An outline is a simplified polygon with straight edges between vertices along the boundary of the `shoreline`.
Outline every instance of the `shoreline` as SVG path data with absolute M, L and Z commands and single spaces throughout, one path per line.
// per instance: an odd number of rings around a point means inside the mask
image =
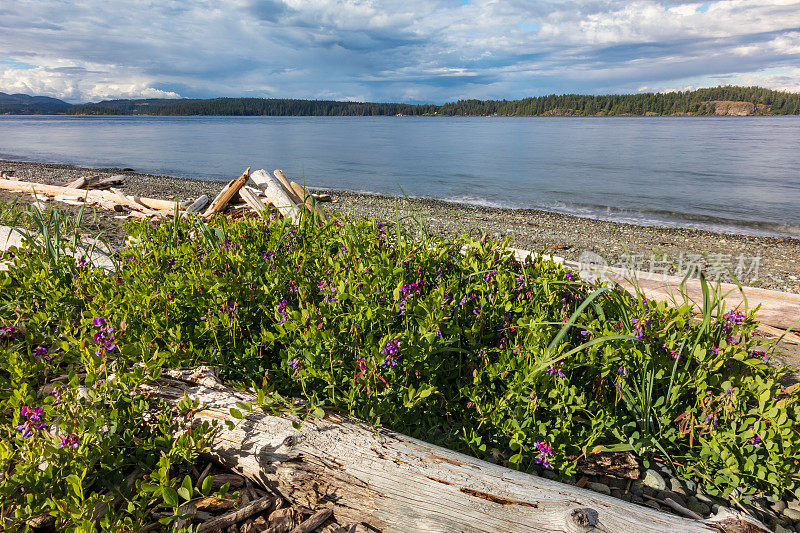
M 703 268 L 710 279 L 724 271 L 740 272 L 739 280 L 744 284 L 800 294 L 800 238 L 755 236 L 673 227 L 636 225 L 628 222 L 617 222 L 543 210 L 484 207 L 428 198 L 400 197 L 313 187 L 312 183 L 308 189 L 329 193 L 336 202 L 322 205 L 326 211 L 396 223 L 399 213 L 402 223 L 414 226 L 423 220 L 431 235 L 446 237 L 465 232 L 478 237 L 483 230 L 492 238 L 510 238 L 510 246 L 535 251 L 545 251 L 572 261 L 603 260 L 610 266 L 677 275 Z M 138 173 L 129 169 L 111 168 L 93 169 L 63 164 L 8 160 L 0 159 L 0 170 L 12 170 L 20 180 L 59 184 L 88 174 L 102 176 L 124 173 L 130 177 L 124 191 L 135 195 L 162 198 L 195 198 L 204 193 L 213 198 L 225 182 L 191 178 Z M 121 221 L 97 209 L 94 225 L 109 232 L 111 239 L 121 231 Z M 31 203 L 30 196 L 0 191 L 0 201 L 6 202 L 16 198 L 21 202 Z M 722 274 L 722 281 L 731 281 L 730 275 Z M 72 207 L 58 203 L 62 210 Z

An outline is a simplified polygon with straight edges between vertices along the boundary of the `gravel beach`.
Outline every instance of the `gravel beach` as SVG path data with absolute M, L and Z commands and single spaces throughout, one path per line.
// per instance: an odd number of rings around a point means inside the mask
M 436 200 L 359 194 L 343 191 L 324 191 L 330 193 L 335 202 L 323 205 L 326 211 L 413 225 L 423 222 L 432 235 L 449 236 L 465 232 L 478 237 L 483 231 L 495 238 L 509 238 L 512 246 L 537 251 L 544 250 L 567 259 L 579 261 L 588 252 L 599 255 L 609 265 L 639 270 L 681 275 L 702 268 L 711 279 L 720 273 L 725 281 L 731 272 L 744 284 L 800 294 L 800 239 L 723 234 L 698 230 L 633 225 L 529 209 L 503 209 L 455 204 Z M 61 184 L 81 176 L 91 175 L 102 176 L 124 173 L 130 176 L 125 191 L 131 194 L 150 197 L 187 199 L 206 194 L 213 198 L 222 186 L 221 182 L 137 173 L 129 169 L 92 169 L 63 165 L 0 160 L 0 171 L 13 171 L 16 178 L 50 184 Z M 107 211 L 95 209 L 85 224 L 91 229 L 100 230 L 113 240 L 122 235 L 121 222 Z M 0 191 L 0 201 L 32 202 L 31 196 Z M 59 203 L 62 208 L 72 208 Z

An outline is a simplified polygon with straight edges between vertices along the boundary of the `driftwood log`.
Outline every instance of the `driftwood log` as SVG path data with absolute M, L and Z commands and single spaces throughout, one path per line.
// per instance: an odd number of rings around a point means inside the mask
M 219 212 L 226 206 L 231 199 L 239 193 L 239 191 L 245 184 L 248 180 L 250 175 L 250 168 L 248 167 L 242 175 L 235 179 L 230 181 L 222 190 L 212 202 L 206 211 L 202 215 L 202 217 L 206 218 L 210 217 Z
M 324 222 L 325 218 L 321 208 L 315 204 L 315 200 L 305 188 L 291 180 L 290 185 L 296 194 L 296 195 L 303 199 L 304 204 L 310 213 L 318 220 Z
M 290 182 L 283 171 L 279 169 L 273 170 L 273 174 L 280 183 L 287 194 L 293 201 L 295 204 L 299 204 L 303 203 L 303 194 L 297 194 L 296 190 L 292 187 Z
M 101 199 L 110 202 L 122 203 L 120 197 L 112 191 L 75 189 L 64 187 L 24 181 L 14 181 L 0 178 L 0 189 L 39 195 L 56 196 L 75 199 Z M 141 205 L 153 210 L 168 211 L 173 211 L 175 207 L 175 201 L 149 198 L 134 196 L 129 196 L 137 203 L 128 206 L 138 210 Z
M 277 209 L 283 217 L 288 219 L 295 223 L 299 221 L 302 204 L 299 206 L 288 193 L 284 188 L 280 181 L 262 169 L 254 172 L 250 175 L 250 179 L 262 190 L 267 201 Z
M 209 441 L 210 453 L 221 464 L 262 485 L 274 489 L 293 502 L 310 508 L 331 507 L 338 522 L 364 522 L 381 531 L 428 532 L 445 531 L 493 532 L 592 531 L 614 532 L 760 532 L 769 530 L 749 516 L 725 510 L 708 520 L 695 520 L 676 516 L 562 483 L 518 472 L 388 431 L 377 431 L 362 422 L 333 414 L 307 420 L 296 428 L 291 417 L 270 415 L 255 409 L 239 420 L 230 414 L 230 409 L 255 400 L 254 395 L 223 386 L 214 367 L 200 367 L 194 370 L 168 371 L 146 390 L 173 403 L 186 397 L 201 400 L 201 408 L 194 413 L 194 422 L 211 421 L 220 423 L 218 433 Z M 226 421 L 235 423 L 234 429 L 227 428 Z

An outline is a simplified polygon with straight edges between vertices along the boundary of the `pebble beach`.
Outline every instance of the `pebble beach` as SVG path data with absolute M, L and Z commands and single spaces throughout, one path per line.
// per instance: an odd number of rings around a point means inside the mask
M 450 203 L 433 199 L 360 194 L 346 191 L 326 190 L 334 202 L 324 204 L 325 211 L 415 226 L 424 225 L 430 234 L 445 237 L 463 233 L 479 236 L 484 232 L 493 238 L 508 239 L 511 246 L 534 251 L 543 251 L 578 262 L 589 253 L 597 255 L 610 266 L 678 275 L 703 270 L 710 279 L 719 276 L 725 281 L 731 280 L 731 273 L 744 284 L 800 294 L 800 238 L 748 236 L 678 228 L 635 225 L 531 209 L 502 209 Z M 101 177 L 117 174 L 129 175 L 124 190 L 129 194 L 159 198 L 190 199 L 205 194 L 213 198 L 224 185 L 218 181 L 138 173 L 131 169 L 111 168 L 93 169 L 57 164 L 0 160 L 0 171 L 12 172 L 20 180 L 62 185 L 75 178 L 89 175 Z M 107 211 L 96 208 L 86 220 L 91 229 L 101 230 L 113 241 L 122 235 L 122 222 Z M 31 203 L 31 196 L 0 190 L 0 201 Z M 72 206 L 58 204 L 62 208 L 75 210 Z M 313 191 L 313 176 L 307 181 Z

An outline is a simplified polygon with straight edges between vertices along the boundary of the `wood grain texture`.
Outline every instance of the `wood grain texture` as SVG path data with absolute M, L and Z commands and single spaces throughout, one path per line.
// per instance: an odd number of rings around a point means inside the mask
M 324 419 L 310 418 L 295 429 L 292 418 L 253 411 L 238 421 L 229 414 L 237 402 L 254 402 L 254 395 L 222 386 L 214 367 L 200 367 L 194 370 L 168 371 L 148 391 L 174 403 L 185 397 L 200 399 L 203 408 L 194 414 L 194 421 L 219 421 L 220 431 L 209 443 L 211 454 L 219 463 L 278 492 L 297 504 L 311 508 L 332 507 L 338 523 L 363 522 L 385 532 L 498 532 L 588 531 L 653 533 L 666 531 L 693 532 L 734 531 L 720 525 L 724 519 L 740 523 L 743 518 L 732 512 L 704 521 L 691 520 L 633 504 L 601 494 L 501 467 L 390 431 L 376 431 L 360 421 L 329 413 Z M 767 531 L 757 522 L 746 521 L 756 531 Z M 231 430 L 224 424 L 228 420 L 237 424 Z

